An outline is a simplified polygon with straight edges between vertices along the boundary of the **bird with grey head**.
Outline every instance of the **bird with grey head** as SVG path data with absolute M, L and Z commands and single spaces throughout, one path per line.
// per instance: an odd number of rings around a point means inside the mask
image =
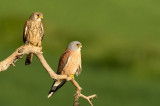
M 70 43 L 69 44 L 64 52 L 61 56 L 59 60 L 58 68 L 57 73 L 58 74 L 63 75 L 67 75 L 74 79 L 74 74 L 76 74 L 78 76 L 80 74 L 81 70 L 81 52 L 82 44 L 78 41 L 73 41 Z M 48 95 L 48 99 L 50 97 L 60 88 L 66 83 L 66 80 L 55 80 L 54 83 L 53 83 Z

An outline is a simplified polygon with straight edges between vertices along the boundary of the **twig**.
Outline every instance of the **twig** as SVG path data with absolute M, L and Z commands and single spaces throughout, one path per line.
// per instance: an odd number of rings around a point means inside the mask
M 89 102 L 91 106 L 93 106 L 92 101 L 94 97 L 98 97 L 97 96 L 96 94 L 90 96 L 86 96 L 82 94 L 81 93 L 82 88 L 81 88 L 77 82 L 73 79 L 71 81 L 76 88 L 76 92 L 74 101 L 73 106 L 79 106 L 78 100 L 80 96 L 81 97 L 85 99 Z

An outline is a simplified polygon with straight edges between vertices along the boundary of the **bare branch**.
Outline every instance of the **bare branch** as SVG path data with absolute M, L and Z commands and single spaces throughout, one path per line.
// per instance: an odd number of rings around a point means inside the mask
M 94 97 L 98 97 L 97 96 L 96 94 L 90 96 L 86 96 L 82 94 L 80 94 L 80 97 L 82 97 L 87 100 L 90 104 L 92 106 L 93 106 L 92 101 Z
M 7 58 L 4 60 L 0 62 L 0 72 L 3 71 L 7 70 L 10 66 L 10 65 L 15 66 L 14 62 L 15 63 L 18 59 L 21 59 L 24 54 L 34 53 L 37 57 L 41 63 L 43 67 L 44 67 L 51 77 L 53 79 L 66 79 L 67 81 L 71 80 L 71 77 L 69 77 L 66 75 L 57 75 L 51 68 L 48 64 L 43 56 L 42 49 L 42 47 L 33 47 L 29 45 L 24 45 L 20 47 L 13 53 Z
M 57 75 L 51 68 L 46 61 L 42 54 L 43 53 L 36 53 L 36 55 L 42 65 L 46 70 L 48 72 L 52 79 L 66 79 L 68 81 L 72 79 L 73 78 L 66 76 L 68 75 Z
M 97 96 L 96 94 L 90 96 L 86 96 L 82 94 L 81 93 L 82 88 L 81 88 L 77 82 L 73 79 L 71 81 L 76 88 L 76 92 L 74 101 L 73 106 L 79 106 L 78 100 L 80 96 L 81 97 L 85 99 L 89 102 L 91 106 L 93 106 L 92 101 L 94 97 L 98 97 Z
M 48 64 L 43 56 L 42 49 L 42 47 L 33 47 L 29 45 L 24 45 L 20 47 L 13 53 L 7 58 L 4 60 L 0 62 L 0 72 L 3 71 L 7 70 L 11 65 L 14 66 L 16 65 L 14 64 L 17 60 L 22 58 L 23 56 L 23 55 L 31 53 L 34 53 L 37 57 L 42 65 L 49 74 L 52 79 L 64 79 L 68 81 L 71 81 L 76 88 L 76 92 L 74 101 L 73 105 L 75 106 L 79 106 L 78 100 L 80 96 L 81 97 L 85 99 L 89 102 L 91 106 L 93 106 L 92 101 L 94 97 L 98 97 L 97 96 L 96 94 L 90 96 L 86 96 L 82 94 L 81 93 L 82 88 L 79 85 L 75 80 L 70 77 L 66 75 L 57 75 L 51 68 Z
M 41 51 L 41 48 L 29 46 L 24 45 L 20 47 L 13 53 L 7 58 L 4 60 L 0 62 L 0 72 L 3 71 L 7 70 L 11 64 L 12 65 L 15 66 L 14 64 L 18 59 L 23 58 L 21 57 L 25 54 L 27 54 L 31 52 L 36 53 Z

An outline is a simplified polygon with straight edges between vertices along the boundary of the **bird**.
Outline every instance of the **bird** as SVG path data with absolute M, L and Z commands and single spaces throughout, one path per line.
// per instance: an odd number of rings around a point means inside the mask
M 41 41 L 43 40 L 44 34 L 44 29 L 42 21 L 43 17 L 43 14 L 40 12 L 36 12 L 32 13 L 28 20 L 25 23 L 23 33 L 23 41 L 25 45 L 31 45 L 32 47 L 36 46 L 34 47 L 41 47 Z M 31 64 L 32 59 L 33 57 L 33 53 L 31 53 L 26 56 L 25 65 L 27 65 Z
M 57 72 L 58 75 L 65 75 L 70 76 L 73 80 L 74 78 L 74 74 L 76 74 L 78 76 L 81 72 L 81 52 L 82 44 L 78 41 L 74 41 L 70 42 L 68 46 L 64 52 L 61 56 L 59 60 L 59 62 Z M 64 80 L 55 80 L 49 92 L 47 97 L 49 98 L 60 88 L 66 83 L 66 80 L 62 79 Z

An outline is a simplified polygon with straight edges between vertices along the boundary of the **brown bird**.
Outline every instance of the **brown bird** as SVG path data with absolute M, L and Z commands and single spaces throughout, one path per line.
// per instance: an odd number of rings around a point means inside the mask
M 43 24 L 41 20 L 43 19 L 43 14 L 39 12 L 36 12 L 32 13 L 32 14 L 26 22 L 24 26 L 23 37 L 23 42 L 27 45 L 36 46 L 40 47 L 41 46 L 41 42 L 43 38 L 44 34 L 44 29 Z M 27 55 L 26 58 L 25 65 L 29 65 L 31 62 L 33 57 L 33 53 L 31 53 Z
M 59 62 L 57 73 L 57 74 L 66 75 L 67 75 L 73 78 L 74 80 L 74 74 L 76 74 L 78 76 L 80 74 L 81 70 L 81 49 L 82 45 L 81 43 L 77 41 L 74 41 L 70 43 L 67 48 L 61 56 Z M 52 86 L 50 92 L 49 90 L 48 98 L 52 96 L 53 92 L 54 93 L 66 83 L 66 80 L 55 80 Z

